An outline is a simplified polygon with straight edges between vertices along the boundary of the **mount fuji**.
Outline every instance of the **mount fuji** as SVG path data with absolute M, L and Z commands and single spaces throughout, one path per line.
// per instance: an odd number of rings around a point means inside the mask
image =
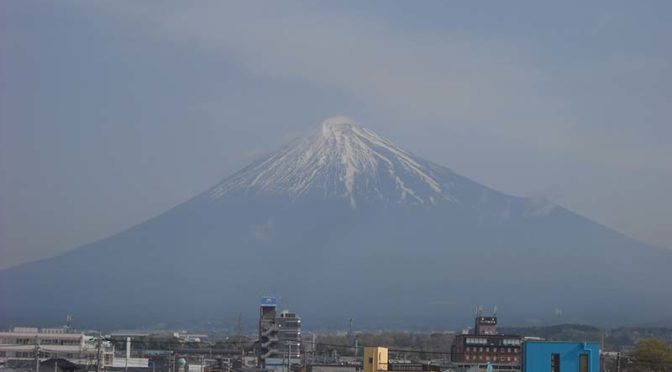
M 351 317 L 365 328 L 455 327 L 463 324 L 478 304 L 497 304 L 510 324 L 577 322 L 610 325 L 655 321 L 672 312 L 672 251 L 643 244 L 552 203 L 506 195 L 457 174 L 447 168 L 414 156 L 386 139 L 344 117 L 329 118 L 313 132 L 256 161 L 200 195 L 140 225 L 59 256 L 0 271 L 0 324 L 50 324 L 72 313 L 82 326 L 127 327 L 161 323 L 178 324 L 233 321 L 238 313 L 253 314 L 260 295 L 279 295 L 282 305 L 298 312 L 308 327 L 340 327 Z

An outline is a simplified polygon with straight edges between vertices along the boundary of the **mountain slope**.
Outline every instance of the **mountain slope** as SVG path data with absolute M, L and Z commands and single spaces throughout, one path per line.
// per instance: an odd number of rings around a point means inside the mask
M 256 163 L 215 187 L 210 194 L 215 198 L 239 191 L 258 194 L 286 194 L 298 198 L 310 195 L 322 197 L 331 197 L 336 196 L 348 198 L 352 206 L 356 206 L 357 199 L 375 199 L 398 202 L 425 203 L 434 203 L 438 200 L 452 200 L 450 195 L 433 175 L 430 169 L 417 161 L 409 154 L 366 128 L 359 127 L 347 118 L 335 117 L 326 120 L 317 131 L 308 136 L 295 141 L 278 152 Z
M 257 297 L 267 294 L 279 295 L 283 304 L 303 314 L 307 327 L 342 326 L 343 320 L 354 316 L 361 327 L 459 326 L 470 315 L 474 304 L 497 304 L 510 322 L 583 322 L 617 324 L 655 320 L 672 310 L 671 272 L 672 252 L 647 246 L 557 206 L 502 194 L 458 175 L 448 169 L 416 157 L 346 118 L 327 119 L 315 132 L 254 163 L 194 199 L 129 230 L 61 256 L 0 272 L 0 324 L 57 322 L 69 312 L 86 325 L 130 326 L 162 322 L 194 322 L 235 318 L 239 312 L 254 317 Z

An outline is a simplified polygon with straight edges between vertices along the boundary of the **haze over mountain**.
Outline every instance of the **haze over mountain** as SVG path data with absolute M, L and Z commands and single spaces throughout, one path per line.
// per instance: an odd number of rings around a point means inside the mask
M 0 324 L 57 322 L 70 312 L 84 325 L 133 326 L 158 323 L 232 319 L 240 312 L 253 315 L 259 295 L 280 295 L 282 304 L 302 314 L 306 325 L 343 325 L 346 318 L 355 318 L 361 327 L 454 327 L 470 316 L 475 304 L 497 304 L 509 323 L 578 322 L 611 325 L 659 320 L 672 310 L 672 252 L 636 241 L 549 202 L 506 195 L 461 176 L 444 167 L 419 158 L 345 117 L 329 118 L 312 133 L 255 162 L 196 197 L 148 221 L 116 235 L 52 258 L 1 271 Z

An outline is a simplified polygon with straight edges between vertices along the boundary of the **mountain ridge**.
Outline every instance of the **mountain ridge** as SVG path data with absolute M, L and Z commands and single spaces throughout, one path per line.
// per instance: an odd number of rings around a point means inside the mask
M 374 173 L 378 176 L 389 176 L 393 180 L 383 180 L 396 186 L 401 200 L 409 199 L 422 204 L 430 202 L 436 197 L 447 198 L 438 182 L 429 172 L 425 165 L 419 164 L 412 155 L 374 132 L 358 125 L 351 119 L 340 116 L 326 119 L 319 128 L 307 136 L 299 138 L 280 150 L 254 163 L 215 186 L 211 192 L 214 199 L 228 192 L 244 189 L 269 193 L 283 193 L 296 196 L 300 196 L 316 189 L 322 192 L 322 196 L 346 196 L 354 208 L 356 195 L 363 196 L 367 192 L 374 191 L 381 199 L 385 199 L 379 187 L 384 186 L 369 176 Z M 422 180 L 424 195 L 430 190 L 434 194 L 422 197 L 416 194 L 415 190 L 409 188 L 397 173 L 399 170 Z
M 544 322 L 580 322 L 620 324 L 656 319 L 672 310 L 671 272 L 672 253 L 646 245 L 556 205 L 504 194 L 463 177 L 447 168 L 414 156 L 347 118 L 329 118 L 316 131 L 242 169 L 196 197 L 130 229 L 55 257 L 0 271 L 0 320 L 0 324 L 54 320 L 72 312 L 86 324 L 142 325 L 158 321 L 200 321 L 252 311 L 259 296 L 270 294 L 282 296 L 289 307 L 315 322 L 332 323 L 346 314 L 371 327 L 453 325 L 463 322 L 475 304 L 496 303 L 517 324 Z

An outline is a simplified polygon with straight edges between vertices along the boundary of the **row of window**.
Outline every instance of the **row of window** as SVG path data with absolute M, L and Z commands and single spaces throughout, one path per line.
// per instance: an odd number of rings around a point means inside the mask
M 498 362 L 496 361 L 505 362 L 518 362 L 519 358 L 516 356 L 513 357 L 509 356 L 503 357 L 505 356 L 495 356 L 473 355 L 475 356 L 466 355 L 465 358 L 466 361 L 489 361 Z
M 480 344 L 484 345 L 487 344 L 487 338 L 475 338 L 469 337 L 467 338 L 466 339 L 466 343 L 469 344 L 476 344 L 476 345 Z
M 561 363 L 560 354 L 556 353 L 552 353 L 550 357 L 550 372 L 561 372 L 560 361 Z M 579 372 L 588 372 L 589 368 L 589 359 L 587 354 L 579 354 Z
M 493 348 L 487 347 L 466 347 L 466 352 L 489 352 L 491 351 L 497 353 L 497 352 L 506 353 L 518 352 L 517 348 L 508 348 L 500 347 L 502 348 L 492 347 Z
M 71 353 L 57 353 L 41 352 L 39 356 L 43 358 L 58 357 L 75 358 L 77 354 Z M 35 358 L 35 352 L 20 352 L 16 351 L 18 352 L 14 352 L 14 357 L 19 358 Z M 6 357 L 8 356 L 7 352 L 0 352 L 0 357 Z
M 503 345 L 508 346 L 508 345 L 513 346 L 520 346 L 521 344 L 521 340 L 519 339 L 503 339 L 502 342 Z
M 488 343 L 488 338 L 484 337 L 467 337 L 466 340 L 466 344 L 475 345 L 487 345 Z M 513 338 L 514 339 L 502 339 L 502 345 L 507 346 L 519 346 L 521 345 L 521 341 L 522 340 Z M 494 343 L 495 341 L 491 342 Z
M 76 339 L 41 339 L 37 341 L 43 345 L 80 345 L 80 340 Z M 35 338 L 20 338 L 12 339 L 8 338 L 0 339 L 0 344 L 8 344 L 27 345 L 31 345 L 35 344 Z
M 40 341 L 40 344 L 45 345 L 79 345 L 80 341 L 79 340 L 59 339 L 45 339 Z

